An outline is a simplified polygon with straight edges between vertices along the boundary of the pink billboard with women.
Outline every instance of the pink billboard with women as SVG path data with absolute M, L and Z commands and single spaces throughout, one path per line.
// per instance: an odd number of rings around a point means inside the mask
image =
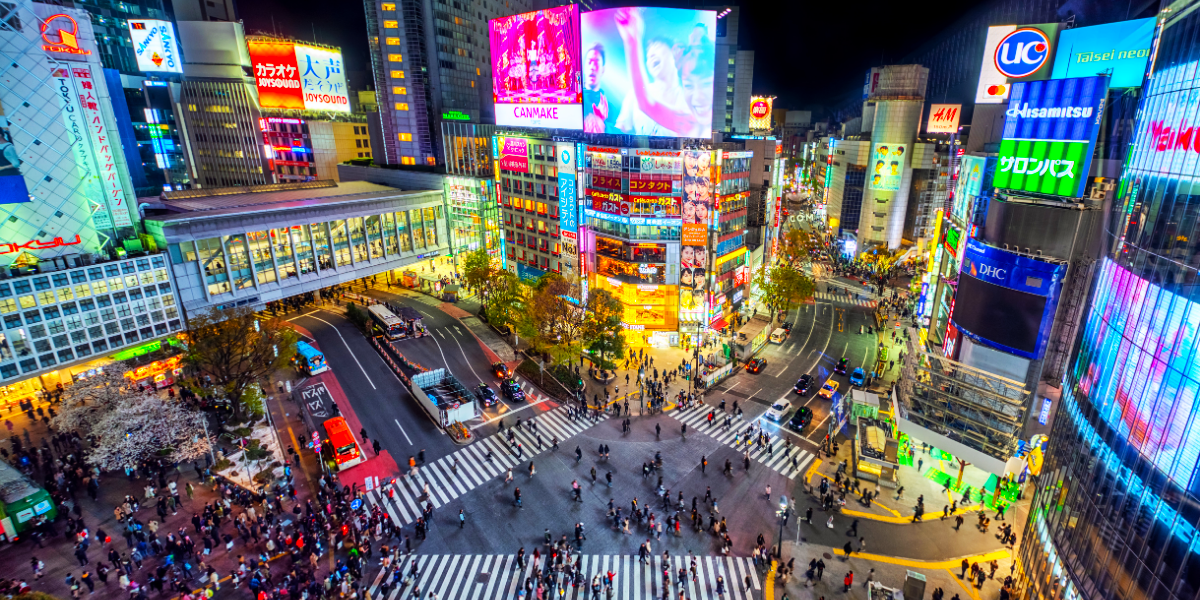
M 576 4 L 526 13 L 490 20 L 489 28 L 494 100 L 497 125 L 575 129 L 582 129 L 582 94 L 580 48 L 580 17 Z
M 583 128 L 585 132 L 692 138 L 708 138 L 712 136 L 716 14 L 712 11 L 666 8 L 629 7 L 588 12 L 582 15 L 581 32 L 583 67 Z

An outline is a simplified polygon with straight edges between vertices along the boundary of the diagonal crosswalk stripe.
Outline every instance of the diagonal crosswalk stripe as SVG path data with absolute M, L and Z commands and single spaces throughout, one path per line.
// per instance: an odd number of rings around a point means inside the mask
M 609 417 L 601 414 L 596 419 L 570 418 L 567 406 L 556 408 L 524 421 L 521 429 L 509 429 L 521 446 L 522 454 L 518 457 L 502 432 L 494 434 L 420 467 L 416 476 L 405 476 L 366 493 L 367 503 L 380 507 L 397 527 L 415 521 L 422 513 L 421 508 L 426 501 L 431 502 L 436 509 L 552 447 L 552 439 L 557 437 L 560 444 Z M 491 460 L 486 459 L 489 451 L 493 454 Z M 429 494 L 424 493 L 427 485 Z M 542 443 L 538 444 L 539 435 Z
M 749 449 L 750 457 L 790 479 L 800 476 L 816 456 L 793 444 L 790 448 L 781 445 L 777 436 L 768 435 L 769 441 L 766 445 L 747 443 L 754 423 L 738 419 L 734 419 L 729 427 L 725 426 L 725 413 L 707 405 L 698 406 L 668 413 L 677 420 L 687 424 L 689 428 L 711 436 L 723 444 L 740 452 L 745 452 Z M 713 426 L 707 424 L 710 411 L 714 413 Z
M 663 557 L 657 556 L 647 564 L 642 564 L 636 555 L 577 555 L 579 567 L 585 584 L 576 586 L 560 573 L 556 578 L 556 586 L 562 590 L 547 590 L 546 596 L 572 600 L 590 600 L 593 596 L 592 585 L 599 576 L 600 597 L 616 600 L 644 600 L 663 597 L 664 588 L 670 598 L 677 596 L 681 588 L 677 573 L 681 569 L 689 572 L 681 587 L 687 597 L 694 600 L 753 600 L 762 587 L 759 570 L 749 557 L 709 556 L 696 557 L 696 579 L 691 578 L 689 557 L 670 556 L 668 576 L 663 579 Z M 415 587 L 424 599 L 435 593 L 440 600 L 507 600 L 515 597 L 528 577 L 536 579 L 531 561 L 527 560 L 524 568 L 517 568 L 516 556 L 510 555 L 457 554 L 453 555 L 411 555 L 398 558 L 392 567 L 380 571 L 369 587 L 369 597 L 379 600 L 407 600 L 412 597 Z M 417 568 L 417 577 L 409 578 L 414 561 Z M 609 584 L 613 590 L 610 597 L 605 589 Z M 607 580 L 607 573 L 614 575 L 610 584 Z

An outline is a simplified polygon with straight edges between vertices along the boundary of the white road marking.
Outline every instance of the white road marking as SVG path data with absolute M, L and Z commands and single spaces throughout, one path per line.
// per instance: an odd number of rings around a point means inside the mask
M 337 327 L 327 321 L 318 317 L 312 316 L 312 319 L 317 320 L 330 326 L 336 332 L 346 348 L 348 352 L 354 360 L 373 389 L 379 389 L 375 385 L 354 353 L 349 346 Z
M 402 426 L 398 420 L 399 419 L 394 419 L 397 426 L 405 437 L 411 447 L 412 442 L 411 440 Z

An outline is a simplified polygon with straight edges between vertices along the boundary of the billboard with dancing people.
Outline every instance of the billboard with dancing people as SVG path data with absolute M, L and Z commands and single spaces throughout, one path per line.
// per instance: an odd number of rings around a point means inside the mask
M 581 101 L 579 15 L 577 4 L 493 19 L 489 23 L 489 30 L 496 123 L 500 125 L 577 129 L 581 127 Z

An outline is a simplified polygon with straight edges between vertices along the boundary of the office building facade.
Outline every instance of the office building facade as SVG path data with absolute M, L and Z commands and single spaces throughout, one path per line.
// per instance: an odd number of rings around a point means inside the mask
M 452 0 L 364 0 L 373 72 L 384 141 L 377 163 L 433 166 L 443 164 L 445 157 L 441 136 L 441 123 L 445 121 L 469 121 L 477 123 L 495 123 L 488 31 L 489 19 L 533 10 L 530 0 L 512 0 L 502 3 L 497 0 L 469 3 Z
M 1145 87 L 1133 144 L 1103 239 L 1107 253 L 1098 263 L 1080 337 L 1063 380 L 1062 398 L 1048 442 L 1049 452 L 1040 477 L 1035 480 L 1031 512 L 1020 551 L 1029 597 L 1191 600 L 1200 596 L 1197 539 L 1200 516 L 1198 425 L 1195 416 L 1197 343 L 1195 323 L 1200 316 L 1194 240 L 1197 227 L 1187 182 L 1197 175 L 1192 146 L 1178 142 L 1188 130 L 1175 127 L 1194 119 L 1200 83 L 1196 76 L 1195 33 L 1200 27 L 1195 1 L 1177 2 L 1164 10 L 1156 57 Z

